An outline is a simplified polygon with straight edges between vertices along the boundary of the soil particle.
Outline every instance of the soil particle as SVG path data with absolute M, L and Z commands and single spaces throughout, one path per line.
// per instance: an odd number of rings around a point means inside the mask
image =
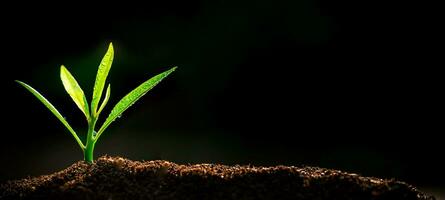
M 367 177 L 335 170 L 312 167 L 277 166 L 273 167 L 236 166 L 229 166 L 214 164 L 180 165 L 163 160 L 141 162 L 128 160 L 120 157 L 113 157 L 105 156 L 100 158 L 92 165 L 79 161 L 66 169 L 53 174 L 13 181 L 9 181 L 0 185 L 0 199 L 61 199 L 65 200 L 76 199 L 126 200 L 145 199 L 167 200 L 180 199 L 222 199 L 226 200 L 237 199 L 247 200 L 260 199 L 277 200 L 281 199 L 322 200 L 418 200 L 434 200 L 434 197 L 425 195 L 412 186 L 400 181 Z

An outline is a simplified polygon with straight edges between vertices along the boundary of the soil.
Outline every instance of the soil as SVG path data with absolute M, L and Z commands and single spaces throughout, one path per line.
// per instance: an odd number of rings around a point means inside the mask
M 178 199 L 222 199 L 226 200 L 235 199 L 249 200 L 254 199 L 265 199 L 276 200 L 283 199 L 320 200 L 349 199 L 370 200 L 431 200 L 435 198 L 426 195 L 404 182 L 367 177 L 335 170 L 312 167 L 277 166 L 273 167 L 231 166 L 212 164 L 182 165 L 162 160 L 141 162 L 128 160 L 120 157 L 113 157 L 105 156 L 100 158 L 92 165 L 80 161 L 62 171 L 49 175 L 7 182 L 0 185 L 0 199 L 102 199 L 106 200 L 147 199 L 169 200 Z

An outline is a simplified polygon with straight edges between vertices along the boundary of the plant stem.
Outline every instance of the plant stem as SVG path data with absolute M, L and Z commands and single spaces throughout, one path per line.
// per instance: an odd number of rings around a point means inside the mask
M 84 153 L 84 160 L 88 163 L 92 164 L 93 163 L 94 149 L 95 145 L 94 134 L 94 129 L 96 121 L 96 119 L 92 118 L 91 117 L 88 121 L 88 131 L 87 136 L 86 147 Z

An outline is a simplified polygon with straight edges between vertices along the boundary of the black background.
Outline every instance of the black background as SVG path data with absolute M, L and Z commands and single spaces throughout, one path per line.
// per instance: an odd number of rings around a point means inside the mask
M 96 71 L 110 41 L 116 48 L 115 60 L 108 79 L 111 84 L 111 99 L 106 111 L 129 91 L 148 78 L 173 66 L 179 66 L 178 70 L 145 96 L 112 125 L 97 145 L 95 157 L 106 154 L 123 156 L 136 160 L 164 159 L 180 163 L 208 163 L 270 165 L 314 165 L 385 178 L 395 178 L 419 185 L 437 185 L 444 176 L 443 153 L 443 103 L 437 73 L 428 67 L 435 66 L 423 46 L 427 30 L 418 28 L 410 13 L 383 3 L 379 4 L 305 0 L 299 1 L 164 1 L 137 3 L 131 2 L 110 3 L 105 5 L 77 4 L 56 5 L 28 4 L 2 7 L 2 47 L 1 74 L 3 111 L 0 180 L 6 180 L 51 173 L 83 158 L 81 152 L 72 138 L 54 116 L 30 94 L 13 81 L 18 79 L 30 84 L 47 97 L 83 137 L 86 125 L 83 116 L 65 92 L 59 78 L 59 67 L 62 63 L 72 72 L 90 99 Z M 102 113 L 101 122 L 108 115 Z

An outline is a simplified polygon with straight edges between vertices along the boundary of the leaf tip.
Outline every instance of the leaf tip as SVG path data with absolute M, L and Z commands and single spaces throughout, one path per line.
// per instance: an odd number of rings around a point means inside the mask
M 167 75 L 168 75 L 175 71 L 175 70 L 179 67 L 175 66 L 170 69 L 166 71 Z
M 14 80 L 15 82 L 21 85 L 22 85 L 24 84 L 25 83 L 19 80 Z
M 63 71 L 67 71 L 66 67 L 63 65 L 60 66 L 61 73 Z
M 111 41 L 109 44 L 109 49 L 114 51 L 113 43 Z

